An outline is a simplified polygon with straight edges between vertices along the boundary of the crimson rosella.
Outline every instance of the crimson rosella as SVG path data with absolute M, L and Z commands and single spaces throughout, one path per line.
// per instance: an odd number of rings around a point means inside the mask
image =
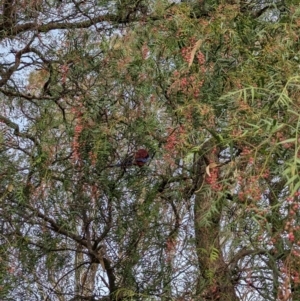
M 135 165 L 139 167 L 141 167 L 143 166 L 149 161 L 150 157 L 150 156 L 147 150 L 145 149 L 138 149 L 133 155 L 129 156 L 123 160 L 124 161 L 117 164 L 111 165 L 109 166 L 112 167 L 129 167 Z

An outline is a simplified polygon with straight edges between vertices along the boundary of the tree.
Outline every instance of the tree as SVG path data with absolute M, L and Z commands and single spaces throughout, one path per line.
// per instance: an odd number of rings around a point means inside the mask
M 165 1 L 3 1 L 0 29 L 2 46 L 0 90 L 1 94 L 0 134 L 0 223 L 1 227 L 0 254 L 1 261 L 0 294 L 2 300 L 220 300 L 296 300 L 299 296 L 299 188 L 299 64 L 298 17 L 300 12 L 297 1 L 253 1 L 240 3 L 219 1 L 171 3 Z M 111 167 L 142 147 L 151 153 L 151 162 L 140 168 L 136 166 Z

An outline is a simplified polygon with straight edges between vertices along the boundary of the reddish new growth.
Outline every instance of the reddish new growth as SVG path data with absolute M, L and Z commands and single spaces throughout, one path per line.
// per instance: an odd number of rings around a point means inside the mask
M 177 143 L 177 136 L 175 131 L 173 132 L 167 137 L 167 141 L 165 145 L 165 149 L 169 151 L 173 151 Z
M 300 239 L 299 234 L 300 226 L 298 225 L 297 218 L 297 212 L 299 211 L 300 207 L 299 197 L 300 195 L 300 191 L 296 191 L 294 195 L 286 198 L 287 204 L 286 202 L 287 210 L 288 210 L 287 217 L 284 229 L 286 232 L 287 238 L 289 242 L 293 243 L 293 252 L 292 252 L 294 256 L 300 257 L 300 248 L 299 250 L 300 243 Z
M 205 182 L 209 185 L 211 186 L 212 190 L 217 191 L 223 190 L 222 189 L 222 185 L 218 182 L 219 174 L 219 168 L 217 167 L 210 169 L 210 175 L 206 174 L 205 178 Z
M 169 135 L 167 138 L 166 145 L 165 143 L 164 147 L 166 151 L 164 157 L 164 161 L 173 166 L 175 161 L 174 159 L 177 157 L 178 153 L 178 149 L 182 144 L 185 138 L 185 130 L 183 124 L 182 126 L 181 124 L 179 128 L 174 130 L 175 129 L 169 128 L 168 131 Z
M 191 56 L 191 47 L 183 47 L 181 50 L 181 54 L 185 62 L 186 61 L 188 63 L 190 62 Z
M 204 73 L 208 70 L 207 69 L 205 66 L 205 61 L 206 63 L 205 56 L 201 51 L 198 51 L 195 55 L 195 47 L 197 47 L 197 43 L 195 38 L 191 38 L 190 41 L 190 46 L 184 47 L 181 49 L 181 53 L 183 60 L 189 64 L 191 63 L 191 60 L 194 60 L 194 56 L 196 58 L 200 67 L 201 72 Z
M 200 65 L 200 69 L 203 74 L 206 70 L 206 68 L 204 66 L 205 62 L 205 58 L 204 54 L 200 51 L 199 51 L 196 56 L 199 64 Z
M 205 180 L 206 184 L 210 185 L 213 191 L 218 191 L 222 190 L 223 187 L 222 186 L 219 182 L 219 166 L 211 167 L 208 165 L 209 169 L 206 170 Z M 217 151 L 218 150 L 214 149 L 212 150 L 212 154 L 215 154 Z M 214 165 L 214 162 L 210 162 L 210 165 Z
M 204 82 L 202 78 L 197 75 L 193 74 L 188 74 L 185 72 L 180 72 L 176 69 L 173 74 L 173 82 L 170 86 L 168 90 L 168 95 L 170 95 L 173 93 L 182 92 L 187 96 L 189 96 L 193 98 L 198 98 L 200 94 L 200 90 L 203 85 Z
M 252 201 L 252 202 L 256 202 L 260 200 L 263 192 L 261 188 L 260 181 L 261 176 L 259 175 L 250 175 L 246 172 L 241 172 L 240 176 L 237 179 L 240 186 L 240 190 L 238 194 L 238 199 L 243 202 L 247 200 L 248 199 Z M 251 163 L 250 160 L 249 163 Z
M 278 140 L 278 142 L 279 140 L 283 148 L 287 149 L 294 148 L 295 146 L 293 142 L 287 143 L 282 143 L 284 141 L 288 139 L 289 138 L 288 135 L 287 135 L 282 132 L 277 132 L 276 134 L 276 138 L 275 140 L 274 138 L 273 141 L 274 142 L 276 143 L 276 139 Z

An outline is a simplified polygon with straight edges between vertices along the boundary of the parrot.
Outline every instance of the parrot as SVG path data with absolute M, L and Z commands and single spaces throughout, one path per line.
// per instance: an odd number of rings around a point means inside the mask
M 147 150 L 145 149 L 138 149 L 133 155 L 129 156 L 119 163 L 108 166 L 111 167 L 124 167 L 137 166 L 141 168 L 142 167 L 149 161 L 150 157 L 150 156 Z

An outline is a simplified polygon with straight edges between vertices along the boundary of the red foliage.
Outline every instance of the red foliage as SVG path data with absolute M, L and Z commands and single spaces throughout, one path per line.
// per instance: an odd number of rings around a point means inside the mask
M 217 191 L 223 190 L 222 189 L 222 185 L 218 182 L 219 174 L 219 168 L 217 167 L 210 169 L 210 175 L 206 174 L 205 178 L 205 182 L 209 185 L 211 186 L 212 190 Z

